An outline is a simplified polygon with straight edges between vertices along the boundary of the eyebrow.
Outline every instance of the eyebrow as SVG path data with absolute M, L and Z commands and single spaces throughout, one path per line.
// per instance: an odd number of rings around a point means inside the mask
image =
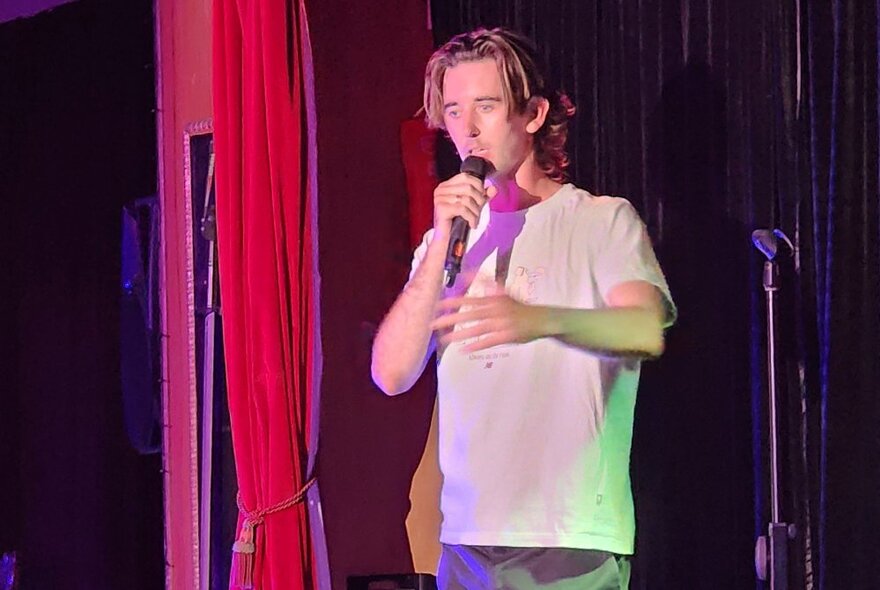
M 474 102 L 502 102 L 501 98 L 497 96 L 480 96 L 475 99 Z M 444 104 L 442 109 L 446 110 L 450 108 L 450 107 L 459 106 L 458 102 L 453 101 Z

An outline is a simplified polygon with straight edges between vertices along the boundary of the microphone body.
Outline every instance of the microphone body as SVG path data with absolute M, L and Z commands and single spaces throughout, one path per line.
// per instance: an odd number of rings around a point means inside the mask
M 449 243 L 444 268 L 446 272 L 446 288 L 452 287 L 458 274 L 461 270 L 461 266 L 466 247 L 470 229 L 466 220 L 459 216 L 455 216 L 452 221 Z M 485 159 L 475 156 L 468 156 L 461 164 L 460 171 L 478 179 L 484 181 L 491 164 Z

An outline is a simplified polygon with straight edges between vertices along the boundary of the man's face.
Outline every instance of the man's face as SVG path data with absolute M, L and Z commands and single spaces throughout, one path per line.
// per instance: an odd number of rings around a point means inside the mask
M 494 60 L 487 59 L 481 61 L 461 63 L 446 70 L 443 84 L 444 124 L 461 158 L 473 155 L 489 160 L 493 165 L 497 174 L 512 177 L 532 149 L 532 136 L 526 129 L 528 122 L 528 113 L 520 115 L 514 113 L 508 116 L 509 106 L 505 102 L 501 79 Z

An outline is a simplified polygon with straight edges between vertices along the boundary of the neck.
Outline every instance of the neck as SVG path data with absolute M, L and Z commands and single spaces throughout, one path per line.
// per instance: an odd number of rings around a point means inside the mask
M 561 184 L 549 178 L 539 167 L 534 157 L 534 153 L 530 153 L 524 162 L 518 167 L 513 175 L 498 175 L 492 178 L 490 182 L 496 187 L 497 193 L 489 202 L 490 209 L 497 212 L 509 212 L 528 208 L 549 198 L 560 188 Z

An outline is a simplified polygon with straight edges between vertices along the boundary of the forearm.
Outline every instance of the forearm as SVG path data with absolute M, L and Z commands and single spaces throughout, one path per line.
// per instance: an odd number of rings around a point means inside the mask
M 432 330 L 430 326 L 435 314 L 435 307 L 443 288 L 443 270 L 445 259 L 445 244 L 443 239 L 436 238 L 429 245 L 424 259 L 417 269 L 412 279 L 398 297 L 381 324 L 374 340 L 372 356 L 372 377 L 377 386 L 389 395 L 395 395 L 408 390 L 415 383 L 422 371 L 432 350 Z
M 551 307 L 535 307 L 534 311 L 540 332 L 543 336 L 555 338 L 572 346 L 592 351 L 623 356 L 658 357 L 662 354 L 664 347 L 662 320 L 659 313 L 654 309 L 639 307 L 617 307 L 601 309 L 578 309 Z

